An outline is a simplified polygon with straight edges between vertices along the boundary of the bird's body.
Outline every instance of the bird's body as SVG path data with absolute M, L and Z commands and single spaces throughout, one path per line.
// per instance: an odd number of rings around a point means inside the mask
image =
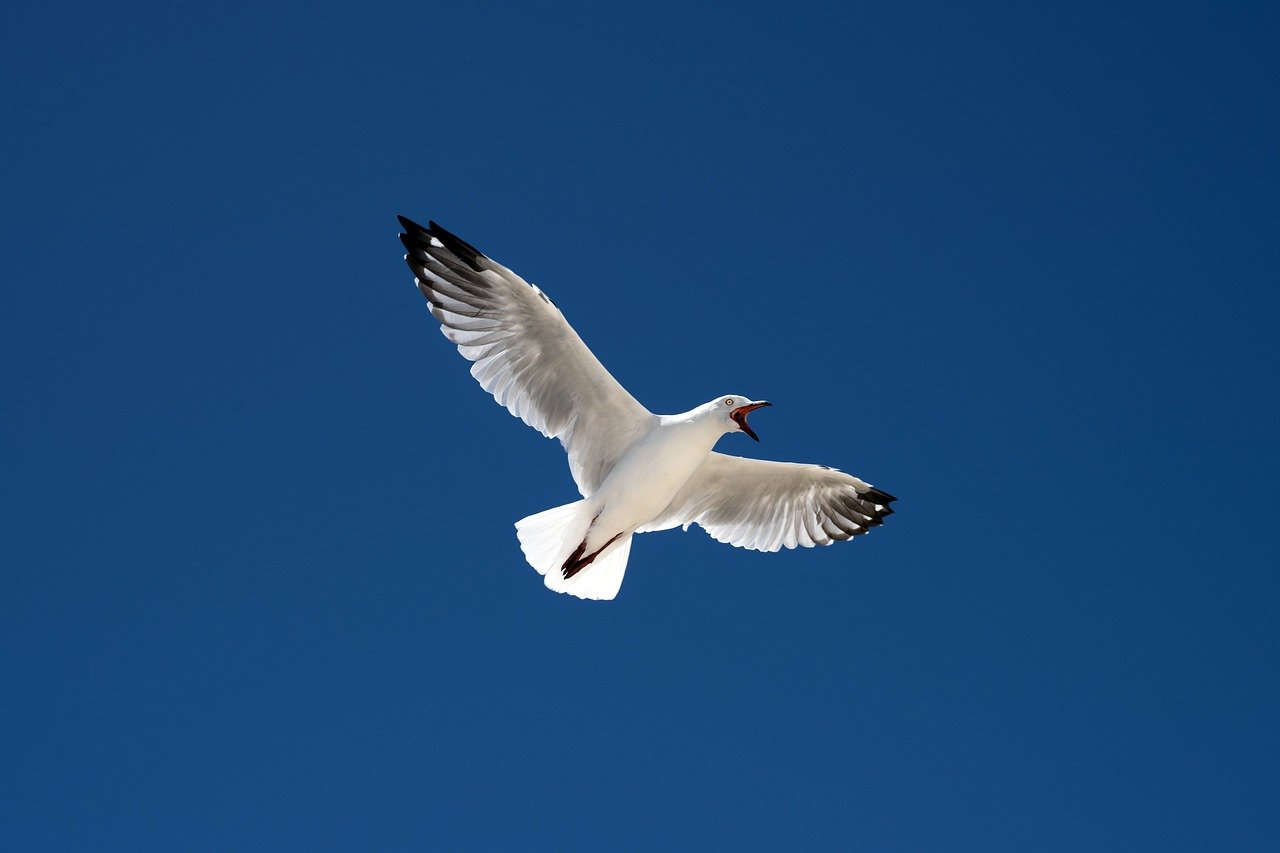
M 585 555 L 593 555 L 622 536 L 628 536 L 658 517 L 706 459 L 713 446 L 723 433 L 706 419 L 695 417 L 697 410 L 687 413 L 655 418 L 648 432 L 635 439 L 606 477 L 599 490 L 583 501 L 583 512 L 593 518 L 583 541 Z
M 584 598 L 613 599 L 620 588 L 634 534 L 697 523 L 719 541 L 763 551 L 830 543 L 866 532 L 891 513 L 893 497 L 856 478 L 827 467 L 746 459 L 715 453 L 712 447 L 728 432 L 743 432 L 758 440 L 745 417 L 769 403 L 729 394 L 677 415 L 654 415 L 644 408 L 607 373 L 544 293 L 432 222 L 426 229 L 401 216 L 406 259 L 445 334 L 473 364 L 472 373 L 513 414 L 564 444 L 582 499 L 529 516 L 515 524 L 526 559 L 545 579 L 547 587 Z
M 651 431 L 635 442 L 610 473 L 601 488 L 591 499 L 601 513 L 599 523 L 606 529 L 623 529 L 630 532 L 652 521 L 661 513 L 700 466 L 723 433 L 705 419 L 697 419 L 692 412 L 679 415 L 660 416 Z

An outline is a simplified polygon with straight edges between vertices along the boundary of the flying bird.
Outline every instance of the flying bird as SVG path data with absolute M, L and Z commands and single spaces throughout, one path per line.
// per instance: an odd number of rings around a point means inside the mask
M 893 496 L 839 470 L 819 465 L 775 462 L 724 455 L 712 449 L 723 435 L 740 432 L 759 442 L 747 415 L 771 403 L 726 393 L 679 415 L 652 414 L 612 377 L 544 292 L 432 221 L 424 227 L 400 215 L 405 259 L 445 336 L 472 365 L 470 373 L 513 415 L 563 445 L 581 499 L 522 518 L 514 525 L 524 556 L 550 589 L 585 599 L 613 600 L 620 589 L 635 534 L 698 525 L 717 541 L 759 551 L 826 545 L 864 534 L 892 513 Z

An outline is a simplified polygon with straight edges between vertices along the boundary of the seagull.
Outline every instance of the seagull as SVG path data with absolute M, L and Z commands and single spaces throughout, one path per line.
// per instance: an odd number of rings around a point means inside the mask
M 893 497 L 858 478 L 826 466 L 761 460 L 721 454 L 712 449 L 723 435 L 740 432 L 759 442 L 747 415 L 772 403 L 736 394 L 724 394 L 679 415 L 657 415 L 645 408 L 607 371 L 544 292 L 434 222 L 424 227 L 400 215 L 404 258 L 444 335 L 472 365 L 470 373 L 510 413 L 563 446 L 581 499 L 525 517 L 514 524 L 523 554 L 551 590 L 584 599 L 613 600 L 620 591 L 634 534 L 698 525 L 718 542 L 765 552 L 830 544 L 864 534 L 892 513 Z

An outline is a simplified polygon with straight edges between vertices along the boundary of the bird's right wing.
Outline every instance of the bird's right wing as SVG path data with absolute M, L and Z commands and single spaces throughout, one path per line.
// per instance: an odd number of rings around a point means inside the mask
M 855 477 L 825 466 L 749 459 L 711 452 L 661 515 L 638 532 L 655 531 L 698 523 L 715 540 L 748 549 L 772 552 L 782 548 L 811 547 L 848 539 L 879 525 L 893 510 L 887 505 L 897 499 Z
M 627 448 L 654 425 L 656 418 L 612 377 L 542 291 L 433 222 L 425 227 L 400 216 L 406 261 L 443 332 L 465 358 L 474 362 L 471 372 L 481 385 L 514 415 L 547 436 L 558 438 L 566 449 L 573 478 L 584 498 L 596 490 Z

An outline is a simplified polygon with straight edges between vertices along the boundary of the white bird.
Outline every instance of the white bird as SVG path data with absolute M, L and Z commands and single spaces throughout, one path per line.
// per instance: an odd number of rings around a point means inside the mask
M 613 600 L 621 587 L 634 534 L 699 524 L 717 541 L 760 551 L 826 545 L 865 533 L 889 515 L 894 497 L 855 477 L 825 466 L 748 459 L 713 452 L 722 435 L 740 431 L 759 441 L 746 419 L 749 412 L 772 404 L 735 394 L 723 395 L 679 415 L 656 415 L 647 410 L 604 368 L 545 293 L 435 223 L 423 227 L 401 215 L 406 261 L 444 334 L 472 364 L 471 373 L 508 411 L 545 435 L 560 439 L 582 499 L 523 518 L 514 525 L 524 556 L 552 590 L 587 599 Z

